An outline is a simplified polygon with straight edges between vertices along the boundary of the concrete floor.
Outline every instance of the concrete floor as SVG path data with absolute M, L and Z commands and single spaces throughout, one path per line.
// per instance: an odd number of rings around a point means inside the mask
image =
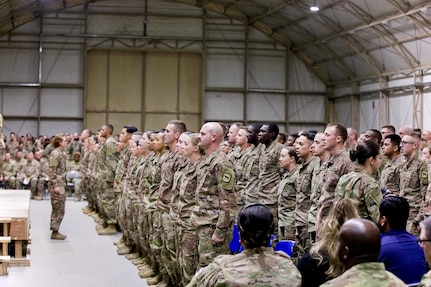
M 113 245 L 113 241 L 119 238 L 120 234 L 109 236 L 99 236 L 95 229 L 95 223 L 92 218 L 82 213 L 82 209 L 87 202 L 78 202 L 68 199 L 66 203 L 66 212 L 65 217 L 60 228 L 60 232 L 68 236 L 65 241 L 50 240 L 49 220 L 51 209 L 50 200 L 37 201 L 31 200 L 31 226 L 30 230 L 31 238 L 31 256 L 31 267 L 9 267 L 9 275 L 0 277 L 0 287 L 30 287 L 34 286 L 53 287 L 121 287 L 148 286 L 145 279 L 140 278 L 136 267 L 123 256 L 119 256 L 116 252 L 117 248 Z

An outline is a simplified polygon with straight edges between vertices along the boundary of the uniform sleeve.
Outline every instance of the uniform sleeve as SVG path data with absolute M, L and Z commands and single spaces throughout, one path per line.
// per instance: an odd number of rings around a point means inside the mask
M 115 174 L 118 161 L 118 157 L 117 153 L 115 149 L 115 143 L 112 142 L 107 145 L 106 156 L 106 167 L 108 171 L 108 175 L 107 180 L 109 182 L 114 182 Z
M 236 179 L 234 170 L 231 164 L 228 165 L 224 164 L 219 172 L 218 179 L 219 205 L 220 207 L 218 220 L 216 226 L 215 235 L 220 238 L 225 238 L 227 230 L 230 226 L 233 219 L 236 208 L 236 202 L 235 185 Z
M 49 164 L 48 173 L 49 181 L 52 185 L 56 185 L 57 180 L 57 176 L 56 169 L 59 163 L 58 164 L 58 159 L 55 153 L 52 153 L 49 157 Z

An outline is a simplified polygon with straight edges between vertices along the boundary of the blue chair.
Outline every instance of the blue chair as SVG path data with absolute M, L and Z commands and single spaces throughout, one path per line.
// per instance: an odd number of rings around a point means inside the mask
M 239 232 L 237 224 L 234 224 L 232 234 L 232 239 L 229 245 L 229 248 L 233 255 L 241 252 L 243 251 L 243 248 L 240 243 L 240 239 Z
M 294 245 L 295 247 L 296 242 L 292 240 L 281 240 L 283 241 L 279 241 L 274 248 L 275 251 L 282 251 L 291 257 L 292 257 L 293 251 Z

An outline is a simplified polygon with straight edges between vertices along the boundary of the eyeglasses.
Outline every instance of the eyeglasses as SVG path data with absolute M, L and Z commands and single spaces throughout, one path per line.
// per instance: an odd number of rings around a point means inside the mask
M 431 242 L 431 239 L 422 239 L 418 238 L 417 241 L 420 246 L 423 246 L 423 243 L 426 242 Z
M 411 144 L 415 144 L 415 142 L 413 142 L 401 141 L 401 145 Z

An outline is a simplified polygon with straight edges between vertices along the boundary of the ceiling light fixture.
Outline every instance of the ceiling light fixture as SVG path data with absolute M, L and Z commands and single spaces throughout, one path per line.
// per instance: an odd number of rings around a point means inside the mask
M 319 6 L 316 5 L 316 0 L 314 0 L 313 4 L 309 7 L 309 10 L 312 12 L 316 12 L 320 10 Z

